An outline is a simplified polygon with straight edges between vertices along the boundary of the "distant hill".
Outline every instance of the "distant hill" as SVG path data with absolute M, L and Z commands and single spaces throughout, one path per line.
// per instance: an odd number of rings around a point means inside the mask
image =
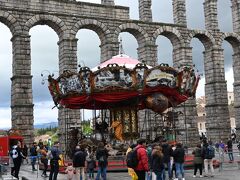
M 34 127 L 36 129 L 42 129 L 52 127 L 53 128 L 54 127 L 58 127 L 58 122 L 49 122 L 51 123 L 47 123 L 35 124 Z

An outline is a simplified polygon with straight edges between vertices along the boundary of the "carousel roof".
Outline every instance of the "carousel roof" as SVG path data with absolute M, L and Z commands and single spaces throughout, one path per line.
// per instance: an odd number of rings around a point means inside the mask
M 99 69 L 106 67 L 110 64 L 118 64 L 120 66 L 125 66 L 126 68 L 133 69 L 137 64 L 142 63 L 136 59 L 132 58 L 125 54 L 120 54 L 115 56 L 114 56 L 110 59 L 102 63 L 98 66 L 93 68 L 94 69 L 90 69 L 93 71 L 97 71 Z M 151 66 L 146 66 L 149 68 L 151 68 Z
M 163 112 L 166 108 L 177 105 L 187 100 L 189 96 L 194 96 L 199 80 L 199 76 L 194 71 L 193 66 L 184 66 L 177 69 L 168 66 L 168 64 L 161 64 L 155 67 L 148 66 L 145 64 L 124 54 L 120 54 L 102 63 L 98 66 L 92 69 L 85 67 L 80 68 L 79 72 L 71 72 L 70 70 L 66 70 L 56 79 L 49 75 L 49 89 L 55 104 L 66 108 L 75 109 L 110 109 L 124 107 L 134 107 L 137 109 L 151 109 L 156 112 Z

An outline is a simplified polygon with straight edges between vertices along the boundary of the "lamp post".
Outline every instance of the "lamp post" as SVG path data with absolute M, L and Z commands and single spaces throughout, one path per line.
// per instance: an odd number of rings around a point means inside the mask
M 184 101 L 184 118 L 185 132 L 185 143 L 188 148 L 188 130 L 187 123 L 186 110 L 186 105 Z

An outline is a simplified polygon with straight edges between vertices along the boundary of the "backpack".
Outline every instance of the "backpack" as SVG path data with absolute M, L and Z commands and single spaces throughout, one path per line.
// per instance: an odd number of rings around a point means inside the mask
M 73 159 L 73 163 L 74 167 L 79 167 L 83 165 L 84 165 L 86 158 L 86 154 L 82 151 L 78 151 L 74 154 Z
M 137 167 L 138 163 L 139 159 L 138 161 L 137 150 L 139 149 L 134 149 L 129 152 L 128 153 L 126 159 L 126 161 L 127 167 L 132 168 L 133 168 L 133 169 Z
M 215 149 L 210 145 L 208 145 L 206 149 L 206 157 L 207 159 L 211 159 L 215 157 Z

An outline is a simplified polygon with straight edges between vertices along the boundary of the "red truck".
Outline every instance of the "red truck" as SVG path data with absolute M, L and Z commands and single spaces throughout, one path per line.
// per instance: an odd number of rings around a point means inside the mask
M 1 162 L 0 163 L 8 163 L 8 155 L 9 151 L 13 145 L 16 141 L 20 141 L 22 144 L 23 146 L 23 138 L 20 133 L 19 133 L 15 130 L 10 130 L 5 134 L 7 135 L 4 135 L 0 136 L 0 146 L 2 147 L 3 151 L 3 157 L 0 157 Z

